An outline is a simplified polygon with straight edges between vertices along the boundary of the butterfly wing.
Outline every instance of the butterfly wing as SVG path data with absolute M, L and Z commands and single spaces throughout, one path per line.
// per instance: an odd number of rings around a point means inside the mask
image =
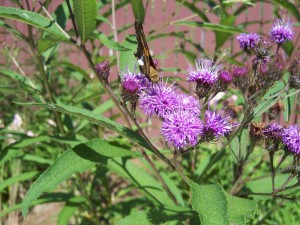
M 152 58 L 150 54 L 149 48 L 147 43 L 146 40 L 141 21 L 136 20 L 134 24 L 138 44 L 137 51 L 135 55 L 139 62 L 140 66 L 141 72 L 147 76 L 149 80 L 153 82 L 157 82 L 159 79 L 157 70 Z

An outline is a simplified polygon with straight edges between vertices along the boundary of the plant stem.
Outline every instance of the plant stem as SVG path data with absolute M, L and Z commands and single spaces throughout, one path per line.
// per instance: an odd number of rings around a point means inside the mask
M 72 20 L 72 25 L 74 29 L 77 40 L 79 39 L 79 34 L 78 29 L 76 25 L 75 18 L 71 7 L 70 0 L 66 0 L 68 9 L 70 14 L 71 22 Z
M 118 42 L 118 38 L 117 34 L 116 23 L 115 6 L 115 0 L 112 0 L 111 5 L 112 3 L 112 19 L 113 27 L 114 41 L 117 42 Z M 119 53 L 117 50 L 116 53 L 117 64 L 118 80 L 119 84 L 121 80 L 120 75 L 120 58 Z
M 54 103 L 56 103 L 55 99 L 54 98 L 48 82 L 48 77 L 45 69 L 46 67 L 44 64 L 43 56 L 41 54 L 37 53 L 36 54 L 37 49 L 36 44 L 35 44 L 33 35 L 32 28 L 29 24 L 28 27 L 29 39 L 29 43 L 33 53 L 35 56 L 37 60 L 37 64 L 40 72 L 42 75 L 44 82 L 43 84 L 49 99 Z M 59 130 L 63 135 L 65 132 L 63 126 L 63 124 L 61 118 L 60 113 L 56 112 L 54 112 L 55 119 Z M 29 6 L 28 0 L 26 0 L 26 1 Z
M 272 188 L 272 192 L 275 193 L 275 176 L 274 161 L 273 163 L 274 159 L 274 153 L 275 152 L 271 151 L 269 153 L 270 164 L 271 172 Z

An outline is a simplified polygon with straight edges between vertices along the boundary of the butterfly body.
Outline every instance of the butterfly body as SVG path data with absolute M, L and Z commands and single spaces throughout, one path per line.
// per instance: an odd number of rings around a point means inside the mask
M 147 44 L 141 21 L 136 20 L 134 24 L 138 44 L 137 51 L 135 54 L 135 56 L 137 59 L 140 66 L 141 71 L 151 82 L 155 83 L 159 81 L 159 75 L 149 50 L 148 44 Z

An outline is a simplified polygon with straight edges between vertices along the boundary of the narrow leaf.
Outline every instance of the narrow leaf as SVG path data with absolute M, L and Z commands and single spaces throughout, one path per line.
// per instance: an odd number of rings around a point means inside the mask
M 96 27 L 97 8 L 97 4 L 96 0 L 73 0 L 74 14 L 77 25 L 78 26 L 79 34 L 81 38 L 81 42 L 84 43 L 86 42 L 95 29 Z
M 191 22 L 186 21 L 182 21 L 180 22 L 176 22 L 172 24 L 175 25 L 180 25 L 191 26 L 202 27 L 205 29 L 209 30 L 220 31 L 226 33 L 243 33 L 244 31 L 244 30 L 239 28 L 235 26 L 230 26 L 218 24 L 210 23 L 206 22 L 202 22 L 190 21 Z
M 132 9 L 136 20 L 142 21 L 142 22 L 144 21 L 145 13 L 144 7 L 143 5 L 143 1 L 141 0 L 131 0 Z
M 30 11 L 18 9 L 16 8 L 6 7 L 0 6 L 0 17 L 13 19 L 22 22 L 36 27 L 41 29 L 58 36 L 64 39 L 68 39 L 67 38 L 58 28 L 53 22 L 47 18 L 44 17 L 39 14 Z
M 73 151 L 72 149 L 66 151 L 32 184 L 25 197 L 23 201 L 22 213 L 24 217 L 27 215 L 28 209 L 31 204 L 35 200 L 44 192 L 50 191 L 63 181 L 69 178 L 73 174 L 82 172 L 92 167 L 97 163 L 94 162 L 103 162 L 112 156 L 117 157 L 131 156 L 136 154 L 122 148 L 111 145 L 103 140 L 97 139 L 86 143 L 87 144 L 81 144 L 75 147 Z
M 131 51 L 132 49 L 126 47 L 122 45 L 122 44 L 109 39 L 108 38 L 104 33 L 100 33 L 99 36 L 98 36 L 102 44 L 111 49 L 117 51 Z
M 18 182 L 27 180 L 32 178 L 38 174 L 38 172 L 34 171 L 30 172 L 28 172 L 20 174 L 16 176 L 11 177 L 5 180 L 0 183 L 0 191 L 9 186 L 13 184 Z
M 80 196 L 75 196 L 77 197 L 70 198 L 63 207 L 58 216 L 58 218 L 57 225 L 68 225 L 69 223 L 69 221 L 72 216 L 78 209 L 84 202 L 85 204 L 86 199 L 84 197 Z
M 109 129 L 116 132 L 125 137 L 126 137 L 132 141 L 149 150 L 151 150 L 151 148 L 148 144 L 145 139 L 138 134 L 132 130 L 127 128 L 122 125 L 115 122 L 109 119 L 93 113 L 93 112 L 87 110 L 61 104 L 59 105 L 54 104 L 34 103 L 17 103 L 19 104 L 33 106 L 38 106 L 43 107 L 48 109 L 75 116 L 82 119 L 85 119 L 93 123 L 98 125 Z
M 114 159 L 108 161 L 107 166 L 111 171 L 113 171 L 121 176 L 126 178 L 130 180 L 142 191 L 147 195 L 149 199 L 157 203 L 167 206 L 172 206 L 174 203 L 171 199 L 158 181 L 142 168 L 136 165 L 128 160 Z

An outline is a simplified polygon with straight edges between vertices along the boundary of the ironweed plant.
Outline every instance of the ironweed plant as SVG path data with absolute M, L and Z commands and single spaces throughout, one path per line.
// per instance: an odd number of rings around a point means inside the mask
M 2 78 L 1 95 L 0 166 L 0 224 L 17 224 L 25 219 L 25 224 L 35 224 L 34 204 L 43 208 L 36 215 L 49 221 L 47 209 L 42 207 L 47 203 L 59 203 L 49 211 L 57 212 L 57 225 L 76 224 L 200 224 L 204 225 L 255 224 L 299 224 L 300 150 L 299 99 L 300 85 L 300 53 L 298 49 L 300 13 L 297 6 L 288 1 L 273 1 L 276 20 L 252 22 L 262 26 L 267 23 L 272 28 L 255 33 L 246 31 L 250 21 L 238 25 L 237 17 L 258 4 L 253 1 L 203 1 L 204 9 L 200 9 L 195 1 L 177 1 L 173 3 L 194 13 L 189 17 L 163 22 L 161 27 L 182 25 L 211 30 L 215 36 L 215 52 L 211 54 L 187 35 L 188 31 L 161 33 L 157 28 L 145 34 L 140 22 L 145 20 L 146 9 L 141 1 L 127 1 L 65 0 L 51 13 L 51 1 L 13 1 L 14 7 L 0 7 L 0 24 L 6 34 L 14 38 L 3 44 L 2 52 L 6 57 L 0 67 Z M 168 77 L 159 57 L 152 56 L 146 41 L 174 36 L 181 41 L 180 48 L 173 51 L 186 57 L 192 64 L 187 68 L 175 68 L 177 76 Z M 127 5 L 131 5 L 135 20 L 121 28 L 116 28 L 116 9 L 128 10 Z M 129 34 L 122 42 L 118 42 L 118 36 L 131 27 L 135 27 L 136 35 Z M 227 52 L 225 44 L 231 40 L 233 46 L 240 46 L 237 54 Z M 99 28 L 107 25 L 112 28 L 113 34 L 106 36 Z M 108 57 L 100 54 L 104 47 L 116 52 Z M 212 23 L 206 13 L 212 13 L 219 18 L 219 23 Z M 25 31 L 18 30 L 14 20 L 26 24 Z M 68 59 L 73 55 L 81 59 L 80 66 Z M 185 48 L 186 43 L 195 48 L 192 52 Z M 89 70 L 85 68 L 84 62 L 88 62 Z

